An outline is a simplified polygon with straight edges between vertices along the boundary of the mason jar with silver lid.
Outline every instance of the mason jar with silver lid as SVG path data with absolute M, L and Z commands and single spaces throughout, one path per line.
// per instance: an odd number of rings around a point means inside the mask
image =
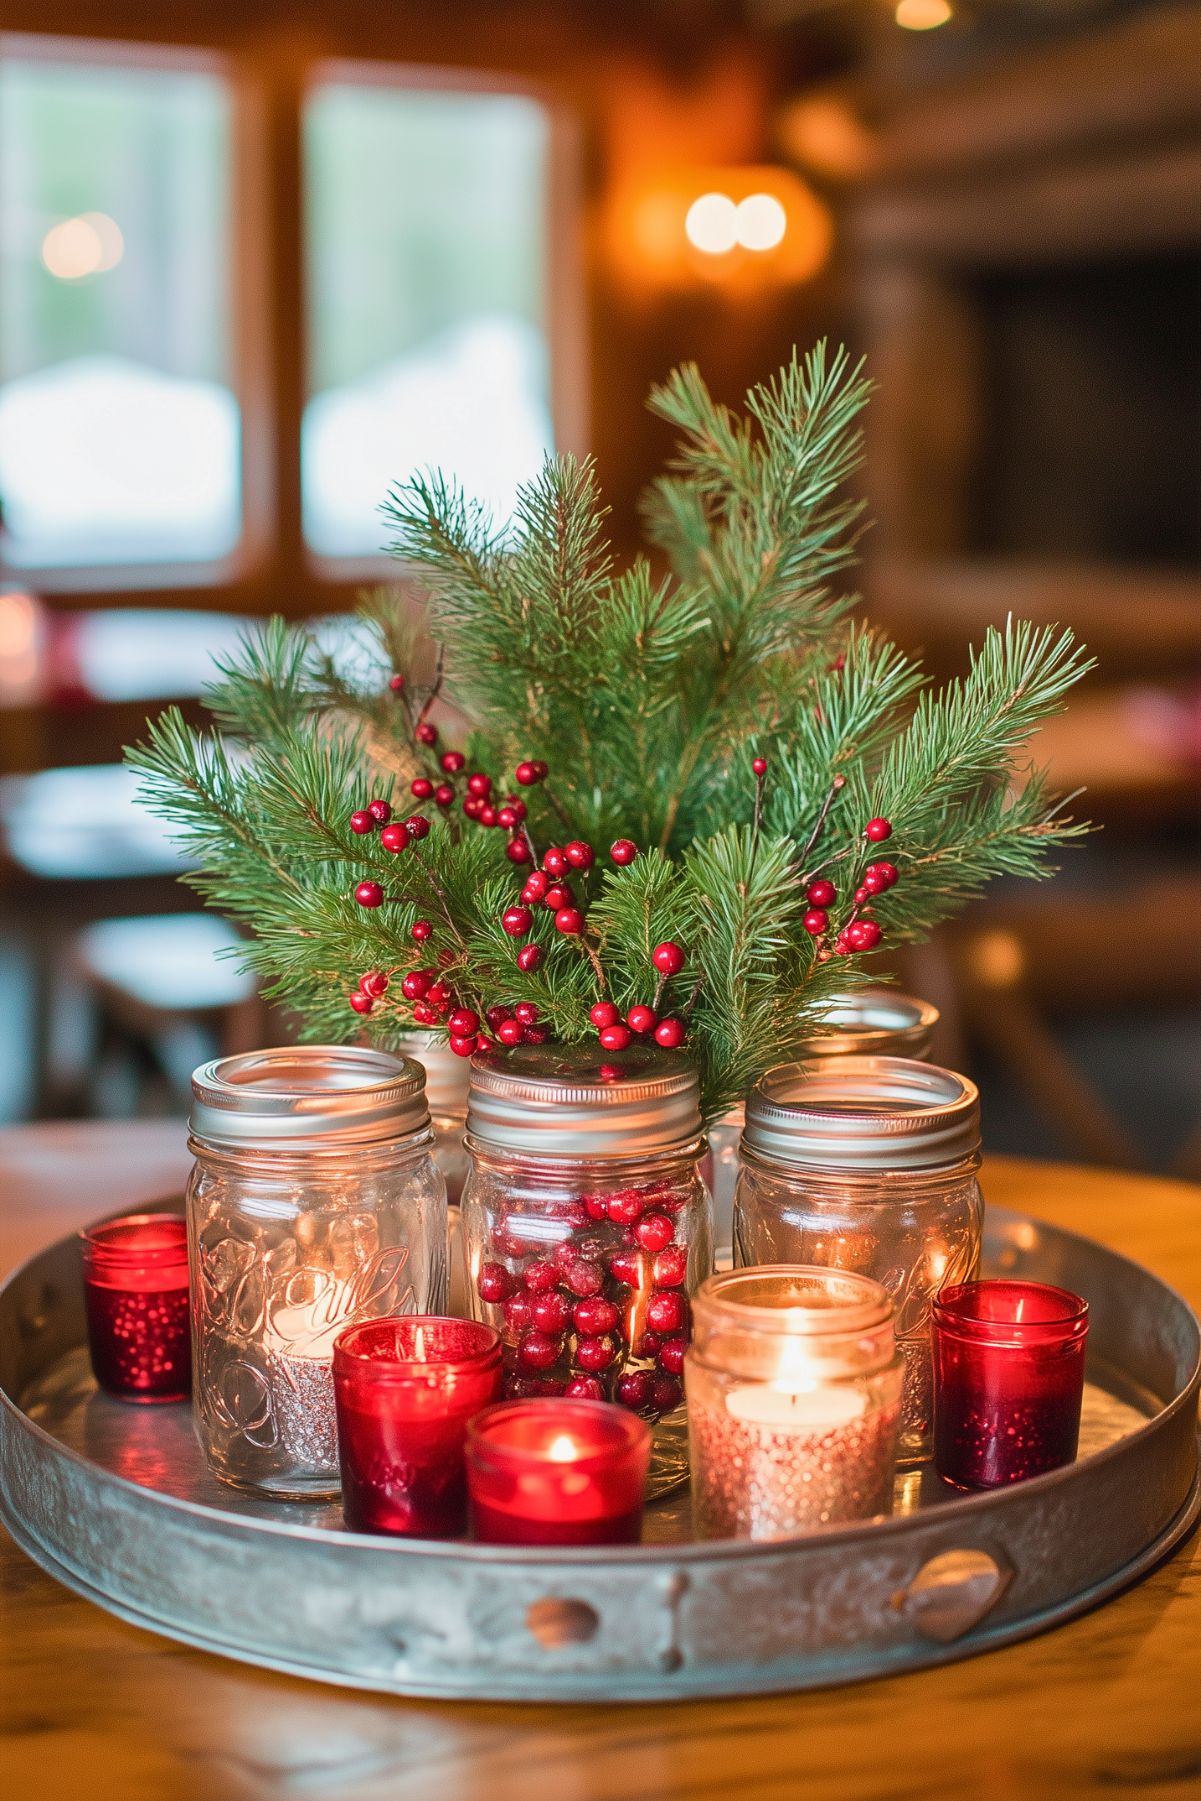
M 983 1205 L 978 1182 L 980 1131 L 978 1091 L 965 1077 L 912 1059 L 848 1056 L 775 1068 L 748 1097 L 734 1213 L 735 1263 L 743 1265 L 790 1263 L 831 1266 L 879 1280 L 895 1300 L 897 1341 L 906 1363 L 900 1455 L 914 1462 L 930 1455 L 932 1426 L 931 1311 L 933 1297 L 942 1286 L 972 1280 L 979 1265 Z
M 885 987 L 860 989 L 831 1001 L 818 1029 L 803 1044 L 802 1059 L 865 1055 L 906 1057 L 926 1061 L 941 1013 L 932 1003 Z M 740 1104 L 709 1129 L 709 1163 L 704 1171 L 713 1195 L 716 1242 L 719 1248 L 731 1244 L 733 1202 L 738 1170 L 738 1149 L 745 1121 L 745 1110 Z
M 213 1474 L 233 1486 L 275 1499 L 319 1499 L 338 1494 L 339 1477 L 332 1374 L 333 1339 L 358 1320 L 398 1313 L 440 1313 L 446 1301 L 446 1189 L 431 1155 L 433 1140 L 421 1066 L 377 1050 L 335 1046 L 308 1046 L 243 1054 L 204 1064 L 194 1073 L 190 1145 L 196 1159 L 187 1197 L 191 1283 L 194 1421 Z
M 462 1220 L 471 1308 L 475 1317 L 500 1329 L 505 1347 L 507 1393 L 516 1397 L 551 1395 L 613 1400 L 660 1424 L 652 1468 L 652 1490 L 680 1477 L 688 1465 L 681 1374 L 691 1327 L 689 1295 L 712 1271 L 711 1203 L 697 1163 L 702 1149 L 698 1073 L 683 1055 L 640 1045 L 610 1056 L 591 1047 L 521 1046 L 504 1055 L 477 1055 L 472 1061 L 467 1143 L 472 1165 L 463 1197 Z

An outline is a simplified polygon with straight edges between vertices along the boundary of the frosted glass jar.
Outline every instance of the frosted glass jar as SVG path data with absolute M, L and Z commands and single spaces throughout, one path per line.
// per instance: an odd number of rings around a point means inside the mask
M 691 1327 L 690 1294 L 713 1270 L 710 1198 L 697 1166 L 701 1150 L 697 1074 L 684 1056 L 643 1046 L 610 1056 L 585 1048 L 546 1045 L 473 1058 L 467 1142 L 472 1164 L 461 1209 L 471 1312 L 500 1331 L 505 1345 L 506 1393 L 513 1398 L 560 1396 L 616 1401 L 657 1424 L 651 1487 L 659 1489 L 684 1475 L 687 1453 L 681 1374 Z
M 190 1145 L 196 1158 L 187 1196 L 196 1432 L 214 1475 L 233 1486 L 274 1499 L 326 1499 L 340 1492 L 332 1372 L 333 1341 L 344 1326 L 390 1313 L 443 1313 L 446 1299 L 446 1190 L 431 1154 L 433 1140 L 420 1066 L 378 1051 L 351 1047 L 303 1047 L 245 1054 L 206 1064 L 194 1074 Z
M 907 1059 L 843 1057 L 771 1070 L 748 1099 L 734 1214 L 735 1263 L 742 1266 L 785 1263 L 827 1266 L 860 1273 L 879 1281 L 894 1299 L 896 1340 L 906 1362 L 900 1452 L 903 1462 L 927 1459 L 932 1443 L 931 1306 L 940 1287 L 974 1279 L 979 1265 L 983 1204 L 979 1186 L 979 1106 L 976 1086 L 955 1073 Z

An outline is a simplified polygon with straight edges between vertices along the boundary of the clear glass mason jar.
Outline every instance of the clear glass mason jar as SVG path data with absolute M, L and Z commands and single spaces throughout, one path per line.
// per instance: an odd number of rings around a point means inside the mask
M 866 1277 L 823 1268 L 779 1265 L 716 1275 L 695 1296 L 695 1334 L 685 1359 L 694 1524 L 697 1537 L 767 1539 L 806 1532 L 830 1524 L 873 1517 L 891 1511 L 904 1364 L 895 1344 L 892 1300 L 881 1285 Z
M 187 1195 L 191 1281 L 194 1420 L 200 1442 L 214 1474 L 233 1486 L 275 1499 L 330 1499 L 340 1487 L 332 1373 L 333 1341 L 343 1328 L 360 1320 L 397 1313 L 440 1313 L 446 1309 L 446 1217 L 445 1183 L 431 1156 L 432 1138 L 421 1067 L 376 1050 L 318 1046 L 252 1052 L 203 1065 L 194 1073 L 190 1145 L 196 1160 Z
M 883 987 L 863 989 L 831 1001 L 820 1030 L 805 1041 L 801 1060 L 852 1055 L 894 1056 L 926 1061 L 940 1015 L 938 1009 L 927 1001 Z M 732 1215 L 738 1172 L 739 1146 L 745 1123 L 745 1108 L 738 1105 L 709 1129 L 709 1158 L 703 1170 L 713 1195 L 716 1246 L 720 1250 L 732 1242 Z
M 903 1461 L 925 1460 L 932 1445 L 931 1305 L 939 1287 L 974 1279 L 979 1263 L 983 1205 L 979 1187 L 979 1101 L 975 1085 L 955 1073 L 905 1058 L 841 1057 L 771 1070 L 748 1099 L 735 1204 L 735 1263 L 742 1266 L 786 1262 L 828 1266 L 861 1273 L 880 1281 L 896 1303 L 896 1336 L 906 1364 L 900 1452 Z
M 445 1179 L 448 1205 L 458 1207 L 468 1169 L 468 1156 L 463 1142 L 466 1125 L 467 1098 L 470 1072 L 467 1059 L 456 1056 L 445 1039 L 439 1039 L 433 1033 L 413 1032 L 400 1035 L 394 1046 L 397 1055 L 419 1063 L 425 1072 L 425 1089 L 433 1134 L 433 1156 Z
M 462 1202 L 462 1225 L 472 1315 L 500 1329 L 505 1346 L 506 1394 L 514 1399 L 549 1396 L 616 1401 L 656 1424 L 652 1493 L 684 1477 L 687 1455 L 681 1372 L 691 1326 L 690 1295 L 713 1269 L 710 1197 L 699 1172 L 700 1120 L 697 1072 L 681 1055 L 640 1046 L 610 1056 L 587 1048 L 546 1045 L 473 1058 L 466 1139 L 472 1165 Z

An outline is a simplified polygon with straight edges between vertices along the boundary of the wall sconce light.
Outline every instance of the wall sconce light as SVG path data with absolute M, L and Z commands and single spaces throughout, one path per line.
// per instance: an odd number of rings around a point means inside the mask
M 949 0 L 897 0 L 894 16 L 897 25 L 910 31 L 924 31 L 934 29 L 950 21 L 953 16 L 953 10 Z
M 698 282 L 736 288 L 803 282 L 813 277 L 826 263 L 833 245 L 834 225 L 830 211 L 792 169 L 757 165 L 717 169 L 679 170 L 625 199 L 622 262 L 632 278 L 636 267 L 640 284 L 695 286 Z

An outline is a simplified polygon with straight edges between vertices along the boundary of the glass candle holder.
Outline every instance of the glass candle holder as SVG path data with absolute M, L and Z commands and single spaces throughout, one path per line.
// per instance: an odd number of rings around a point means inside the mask
M 501 1378 L 500 1335 L 479 1323 L 439 1315 L 365 1321 L 342 1332 L 334 1343 L 333 1370 L 344 1518 L 351 1530 L 450 1539 L 466 1531 L 467 1500 L 464 1452 L 468 1419 L 499 1398 Z
M 482 1542 L 499 1544 L 560 1545 L 633 1543 L 639 1540 L 652 1437 L 649 1425 L 627 1410 L 602 1401 L 545 1400 L 503 1403 L 476 1416 L 467 1430 L 467 1472 L 473 1535 Z
M 988 1280 L 945 1288 L 934 1302 L 935 1466 L 941 1478 L 960 1488 L 990 1488 L 1025 1479 L 1073 1462 L 1078 1448 L 1089 1306 L 1080 1296 L 1052 1285 L 1014 1280 Z
M 735 1209 L 735 1263 L 746 1266 L 781 1263 L 830 1266 L 870 1276 L 885 1285 L 896 1303 L 895 1334 L 906 1364 L 900 1456 L 904 1462 L 921 1461 L 931 1455 L 933 1408 L 930 1304 L 941 1286 L 973 1279 L 979 1265 L 983 1204 L 978 1182 L 980 1131 L 978 1089 L 954 1072 L 906 1058 L 838 1056 L 773 1069 L 748 1098 Z
M 334 1341 L 346 1327 L 371 1317 L 445 1312 L 447 1248 L 445 1184 L 431 1156 L 432 1136 L 421 1067 L 372 1049 L 308 1046 L 244 1054 L 203 1066 L 194 1074 L 190 1145 L 197 1159 L 187 1194 L 192 1281 L 195 1424 L 211 1469 L 222 1482 L 275 1500 L 334 1498 L 340 1486 L 332 1365 Z
M 500 1330 L 505 1346 L 507 1398 L 561 1397 L 615 1402 L 656 1423 L 651 1491 L 658 1492 L 687 1476 L 687 1451 L 681 1370 L 691 1326 L 689 1295 L 712 1270 L 711 1204 L 697 1165 L 701 1149 L 698 1078 L 695 1068 L 680 1054 L 641 1046 L 610 1055 L 589 1048 L 546 1045 L 472 1059 L 468 1144 L 473 1167 L 462 1199 L 462 1227 L 472 1313 Z
M 182 1216 L 138 1213 L 82 1230 L 81 1235 L 85 1306 L 92 1367 L 99 1386 L 117 1398 L 143 1403 L 164 1403 L 188 1399 L 191 1383 L 186 1222 Z
M 691 1454 L 693 1514 L 697 1537 L 768 1539 L 802 1534 L 833 1523 L 865 1519 L 890 1511 L 900 1413 L 903 1363 L 894 1339 L 892 1301 L 881 1285 L 865 1277 L 814 1267 L 775 1266 L 717 1274 L 695 1296 L 695 1336 L 685 1361 Z

